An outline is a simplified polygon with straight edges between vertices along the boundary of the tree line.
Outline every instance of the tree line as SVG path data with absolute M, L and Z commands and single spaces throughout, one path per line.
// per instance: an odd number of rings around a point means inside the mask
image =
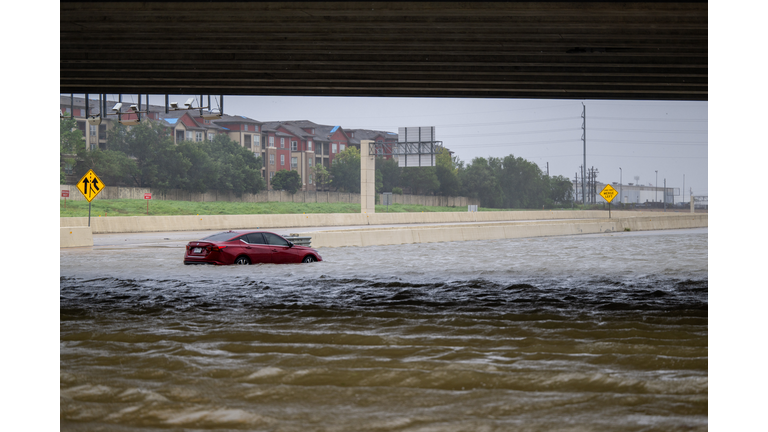
M 74 129 L 75 119 L 61 119 L 61 165 L 71 165 L 74 176 L 81 177 L 91 168 L 107 185 L 126 185 L 138 187 L 150 187 L 162 190 L 179 189 L 192 192 L 204 193 L 210 190 L 233 192 L 238 196 L 244 193 L 258 193 L 266 188 L 266 183 L 261 175 L 262 159 L 232 140 L 224 134 L 217 134 L 213 140 L 204 142 L 185 141 L 175 144 L 169 132 L 158 123 L 149 121 L 133 126 L 115 125 L 107 137 L 107 149 L 87 150 L 82 133 Z M 61 179 L 63 183 L 64 173 L 62 168 Z
M 258 193 L 267 187 L 261 174 L 262 158 L 220 133 L 210 142 L 185 141 L 175 144 L 170 133 L 158 123 L 149 121 L 133 126 L 115 125 L 107 137 L 107 149 L 87 150 L 82 133 L 76 129 L 75 119 L 62 119 L 60 148 L 61 166 L 61 183 L 65 182 L 63 166 L 69 165 L 78 179 L 92 168 L 106 184 L 156 188 L 162 190 L 177 189 L 201 193 L 211 190 L 236 193 Z M 562 176 L 549 177 L 534 163 L 512 155 L 501 158 L 476 158 L 466 164 L 443 148 L 436 158 L 436 166 L 400 168 L 394 159 L 376 158 L 376 191 L 399 193 L 404 189 L 418 195 L 464 196 L 479 199 L 484 208 L 539 208 L 570 204 L 573 198 L 572 181 Z M 311 172 L 313 182 L 322 188 L 326 186 L 343 192 L 360 193 L 360 150 L 350 146 L 336 156 L 331 166 L 315 165 Z M 276 173 L 272 180 L 273 189 L 294 193 L 301 189 L 301 178 L 297 171 L 283 170 Z
M 573 199 L 572 182 L 563 176 L 548 176 L 534 163 L 512 155 L 504 157 L 475 158 L 467 165 L 456 156 L 452 156 L 447 149 L 442 149 L 436 157 L 436 167 L 399 167 L 394 159 L 376 158 L 376 191 L 397 193 L 408 188 L 412 194 L 423 195 L 464 196 L 479 199 L 483 207 L 494 208 L 537 208 L 570 205 Z M 360 151 L 354 147 L 349 147 L 338 155 L 327 172 L 321 165 L 313 170 L 319 184 L 326 184 L 343 191 L 360 193 Z

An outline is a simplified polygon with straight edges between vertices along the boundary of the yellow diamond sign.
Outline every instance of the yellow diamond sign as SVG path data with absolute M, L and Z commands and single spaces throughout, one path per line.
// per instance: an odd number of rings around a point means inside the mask
M 606 185 L 600 193 L 600 194 L 609 204 L 618 194 L 618 192 L 610 185 Z
M 80 192 L 81 192 L 88 202 L 90 202 L 106 187 L 103 183 L 93 171 L 94 170 L 89 170 L 78 182 L 76 186 Z

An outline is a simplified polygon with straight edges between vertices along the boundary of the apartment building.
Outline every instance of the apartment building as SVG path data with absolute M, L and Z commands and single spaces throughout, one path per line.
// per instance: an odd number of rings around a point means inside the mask
M 218 134 L 225 134 L 233 141 L 262 158 L 262 177 L 266 180 L 268 189 L 272 189 L 271 180 L 277 171 L 290 169 L 298 171 L 302 180 L 302 190 L 313 191 L 318 189 L 312 174 L 314 165 L 323 165 L 326 169 L 330 168 L 336 156 L 350 146 L 360 148 L 360 140 L 371 140 L 381 143 L 393 143 L 397 141 L 397 133 L 360 129 L 346 130 L 338 125 L 323 125 L 307 120 L 263 122 L 239 115 L 223 115 L 217 120 L 204 119 L 198 110 L 176 110 L 165 113 L 165 106 L 149 105 L 141 108 L 146 114 L 121 114 L 121 120 L 149 119 L 160 122 L 169 132 L 175 143 L 187 140 L 200 142 L 213 140 Z M 74 115 L 79 130 L 83 131 L 88 149 L 106 149 L 109 130 L 117 123 L 117 116 L 105 117 L 100 125 L 92 126 L 87 123 L 85 98 L 61 96 L 60 107 L 62 115 Z M 99 101 L 90 100 L 88 114 L 92 116 L 100 112 Z M 106 101 L 101 104 L 109 109 L 118 102 Z

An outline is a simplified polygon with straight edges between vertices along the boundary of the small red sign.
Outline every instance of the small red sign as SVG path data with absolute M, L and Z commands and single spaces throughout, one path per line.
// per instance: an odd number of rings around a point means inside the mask
M 61 197 L 69 197 L 69 190 L 62 190 L 61 193 Z
M 147 200 L 152 198 L 152 194 L 150 193 L 145 193 L 144 195 L 144 199 L 148 199 Z

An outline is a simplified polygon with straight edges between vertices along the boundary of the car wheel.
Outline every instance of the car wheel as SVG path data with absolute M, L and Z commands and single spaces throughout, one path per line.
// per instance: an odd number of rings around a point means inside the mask
M 302 263 L 312 263 L 317 261 L 314 256 L 310 255 L 307 256 L 303 258 Z
M 242 256 L 240 256 L 235 259 L 234 264 L 239 265 L 249 265 L 250 263 L 250 259 L 249 261 L 248 257 Z

